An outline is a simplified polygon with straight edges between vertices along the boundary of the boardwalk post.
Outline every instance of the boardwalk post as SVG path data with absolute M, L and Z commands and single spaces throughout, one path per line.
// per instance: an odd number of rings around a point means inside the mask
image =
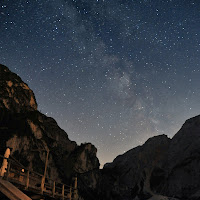
M 41 194 L 43 194 L 44 190 L 45 178 L 46 177 L 42 176 L 41 183 Z
M 64 195 L 65 197 L 64 193 L 65 194 L 64 192 L 65 188 L 64 187 L 64 183 L 62 186 L 62 200 L 64 200 Z
M 8 159 L 8 163 L 6 176 L 6 180 L 8 180 L 9 175 L 10 171 L 10 165 L 11 161 L 9 160 Z
M 69 196 L 69 200 L 71 200 L 72 194 L 72 187 L 70 185 L 70 191 Z
M 43 178 L 42 176 L 41 187 L 41 194 L 43 194 L 44 190 L 45 181 L 47 169 L 48 162 L 49 150 L 46 150 L 47 152 L 45 164 L 45 168 Z
M 74 192 L 73 196 L 74 194 L 73 199 L 76 200 L 78 197 L 77 184 L 77 176 L 75 176 L 74 183 Z
M 0 169 L 0 176 L 2 176 L 3 177 L 6 172 L 7 167 L 8 169 L 8 164 L 9 160 L 8 159 L 10 155 L 10 148 L 7 148 L 5 152 L 4 157 L 1 168 Z
M 45 164 L 44 177 L 45 179 L 46 175 L 48 162 L 49 150 L 46 150 L 47 152 Z
M 53 183 L 52 195 L 54 198 L 55 194 L 55 180 Z
M 27 171 L 26 184 L 25 189 L 27 190 L 29 186 L 29 174 L 30 174 L 29 170 Z

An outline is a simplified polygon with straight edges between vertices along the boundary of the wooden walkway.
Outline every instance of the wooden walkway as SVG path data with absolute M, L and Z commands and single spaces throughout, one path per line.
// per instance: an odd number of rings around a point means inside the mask
M 5 159 L 8 161 L 8 166 L 6 172 L 2 178 L 1 179 L 2 189 L 4 183 L 4 189 L 7 185 L 7 191 L 6 196 L 9 191 L 9 187 L 10 188 L 14 186 L 21 190 L 29 191 L 30 192 L 34 194 L 37 194 L 51 197 L 55 199 L 70 200 L 77 200 L 78 198 L 77 185 L 77 179 L 75 176 L 74 180 L 73 187 L 60 182 L 56 182 L 56 181 L 46 177 L 43 175 L 33 171 L 31 171 L 27 169 L 17 161 L 10 158 L 6 158 L 4 156 L 0 155 L 0 159 L 3 161 Z M 17 190 L 13 190 L 15 194 Z M 12 192 L 10 192 L 10 195 L 12 195 Z M 20 198 L 25 200 L 27 200 L 24 198 Z M 0 160 L 0 164 L 1 166 L 1 162 Z M 13 198 L 13 200 L 17 199 Z M 0 192 L 4 193 L 3 191 Z

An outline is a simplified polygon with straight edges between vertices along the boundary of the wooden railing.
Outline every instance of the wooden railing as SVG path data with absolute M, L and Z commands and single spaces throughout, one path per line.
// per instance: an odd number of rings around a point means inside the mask
M 74 181 L 74 187 L 65 184 L 46 177 L 44 177 L 44 175 L 38 173 L 30 170 L 22 166 L 21 164 L 10 158 L 6 158 L 0 154 L 0 158 L 3 162 L 3 159 L 7 159 L 8 163 L 7 169 L 5 175 L 4 173 L 4 178 L 9 181 L 13 183 L 20 188 L 24 189 L 28 191 L 31 191 L 38 194 L 50 196 L 56 198 L 54 199 L 71 200 L 75 200 L 78 198 L 77 187 L 77 179 L 75 176 Z M 1 162 L 0 162 L 0 168 L 1 166 Z

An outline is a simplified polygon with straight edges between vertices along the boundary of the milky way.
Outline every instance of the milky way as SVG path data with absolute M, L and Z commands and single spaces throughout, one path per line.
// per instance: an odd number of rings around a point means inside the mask
M 56 119 L 58 123 L 68 134 L 70 139 L 79 142 L 92 142 L 98 149 L 98 156 L 102 165 L 106 162 L 110 162 L 118 155 L 138 145 L 142 144 L 150 137 L 161 134 L 167 134 L 170 138 L 177 132 L 186 119 L 199 114 L 200 108 L 200 2 L 195 0 L 82 0 L 1 0 L 0 5 L 0 63 L 7 66 L 21 77 L 33 90 L 36 96 L 40 111 Z

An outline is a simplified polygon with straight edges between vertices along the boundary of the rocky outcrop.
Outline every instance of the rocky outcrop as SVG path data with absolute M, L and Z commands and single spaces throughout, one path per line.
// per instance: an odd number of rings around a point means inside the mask
M 0 87 L 1 85 L 0 92 L 0 108 L 5 108 L 13 112 L 24 112 L 37 110 L 37 105 L 35 97 L 32 90 L 29 88 L 27 84 L 22 81 L 20 77 L 10 71 L 6 66 L 2 65 L 0 65 Z
M 154 193 L 151 186 L 158 185 L 162 184 L 162 179 L 152 178 L 152 173 L 156 176 L 158 172 L 164 176 L 165 172 L 165 164 L 167 157 L 168 150 L 170 143 L 170 139 L 164 135 L 160 135 L 162 136 L 157 136 L 150 139 L 142 146 L 137 147 L 129 151 L 124 154 L 119 156 L 111 163 L 105 165 L 103 171 L 102 188 L 104 188 L 103 192 L 108 199 L 132 199 L 137 197 L 144 199 L 150 198 Z
M 25 166 L 39 173 L 43 174 L 47 151 L 49 151 L 49 159 L 47 172 L 47 176 L 53 179 L 60 180 L 66 183 L 70 182 L 72 176 L 77 173 L 82 173 L 99 168 L 99 161 L 96 156 L 97 150 L 92 144 L 88 143 L 78 146 L 75 142 L 70 140 L 66 132 L 59 127 L 54 119 L 43 114 L 38 111 L 35 97 L 31 89 L 22 81 L 20 77 L 10 71 L 6 66 L 0 65 L 0 138 L 1 136 L 0 145 L 0 154 L 4 153 L 6 147 L 12 148 L 11 155 Z
M 178 133 L 173 137 L 169 147 L 168 162 L 168 169 L 167 178 L 164 184 L 165 188 L 163 194 L 175 195 L 176 197 L 183 198 L 194 199 L 194 195 L 196 197 L 200 190 L 200 181 L 199 183 L 200 177 L 200 115 L 190 119 L 186 121 Z
M 171 139 L 164 135 L 154 137 L 149 139 L 143 146 L 139 146 L 119 156 L 111 163 L 106 164 L 99 177 L 98 188 L 101 188 L 99 193 L 104 199 L 127 200 L 159 200 L 180 199 L 189 200 L 200 199 L 200 120 L 200 116 L 195 117 L 187 120 L 178 133 Z

